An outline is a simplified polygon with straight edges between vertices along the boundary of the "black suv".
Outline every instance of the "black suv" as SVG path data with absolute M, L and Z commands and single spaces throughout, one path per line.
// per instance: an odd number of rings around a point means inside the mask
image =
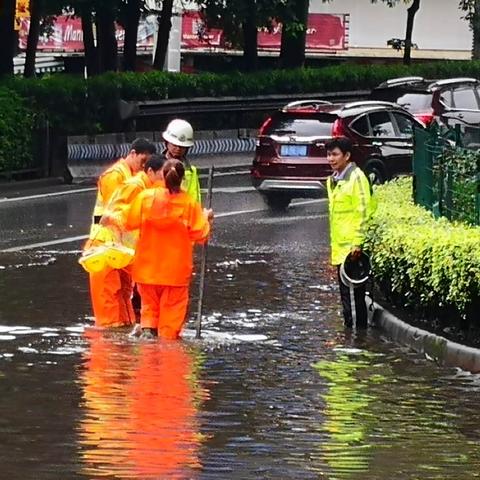
M 372 182 L 380 183 L 398 174 L 412 173 L 412 142 L 413 126 L 423 128 L 423 124 L 415 119 L 411 114 L 397 104 L 381 101 L 362 101 L 334 104 L 320 100 L 307 100 L 290 103 L 269 117 L 260 128 L 251 172 L 252 184 L 264 197 L 270 207 L 277 210 L 287 208 L 292 198 L 319 198 L 324 190 L 324 180 L 333 172 L 327 160 L 325 143 L 334 137 L 345 136 L 353 140 L 354 148 L 352 158 L 369 176 Z
M 473 78 L 456 78 L 440 80 L 428 80 L 421 77 L 403 77 L 389 80 L 381 84 L 372 91 L 371 99 L 395 102 L 407 110 L 426 125 L 436 122 L 442 125 L 453 127 L 458 124 L 463 128 L 480 126 L 480 82 Z

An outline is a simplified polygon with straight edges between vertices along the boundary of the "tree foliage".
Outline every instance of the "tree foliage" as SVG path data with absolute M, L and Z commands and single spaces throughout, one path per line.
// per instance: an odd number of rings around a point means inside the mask
M 461 10 L 465 12 L 465 18 L 469 23 L 470 28 L 473 34 L 472 57 L 474 59 L 480 59 L 480 0 L 460 0 L 459 7 Z

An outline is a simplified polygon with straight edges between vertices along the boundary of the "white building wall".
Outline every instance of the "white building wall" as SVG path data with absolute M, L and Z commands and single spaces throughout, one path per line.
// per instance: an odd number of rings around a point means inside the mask
M 324 3 L 320 0 L 310 0 L 310 13 L 350 13 L 350 30 L 349 43 L 350 47 L 365 48 L 385 48 L 389 39 L 396 38 L 404 39 L 407 15 L 407 6 L 400 2 L 396 7 L 390 8 L 380 0 L 376 4 L 372 4 L 370 0 L 334 0 L 329 3 Z M 421 0 L 420 10 L 416 14 L 412 41 L 417 44 L 419 49 L 426 50 L 459 50 L 470 51 L 472 44 L 472 34 L 469 29 L 468 22 L 462 19 L 463 13 L 458 8 L 459 0 Z

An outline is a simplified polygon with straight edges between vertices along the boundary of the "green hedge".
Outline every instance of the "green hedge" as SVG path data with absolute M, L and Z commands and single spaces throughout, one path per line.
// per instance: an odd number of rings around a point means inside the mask
M 0 173 L 9 170 L 19 170 L 31 167 L 32 161 L 32 133 L 34 126 L 34 117 L 32 111 L 27 105 L 25 101 L 17 94 L 5 88 L 0 88 Z
M 250 74 L 237 73 L 227 74 L 217 74 L 211 73 L 191 74 L 160 72 L 138 73 L 110 73 L 86 80 L 78 76 L 59 75 L 47 76 L 40 79 L 15 78 L 7 80 L 7 86 L 23 97 L 28 98 L 35 111 L 48 112 L 52 125 L 60 127 L 70 134 L 92 133 L 111 130 L 115 127 L 116 101 L 120 98 L 127 100 L 155 100 L 169 98 L 234 95 L 239 96 L 290 93 L 327 92 L 368 89 L 389 78 L 408 75 L 419 75 L 431 78 L 466 76 L 480 77 L 480 61 L 448 61 L 418 64 L 409 67 L 402 65 L 361 65 L 345 64 L 314 69 L 310 68 L 298 70 L 273 70 Z
M 365 248 L 370 252 L 375 280 L 387 293 L 393 293 L 397 298 L 401 298 L 404 304 L 421 308 L 425 311 L 451 311 L 452 307 L 462 316 L 469 315 L 479 306 L 480 294 L 480 255 L 478 249 L 480 242 L 480 228 L 458 223 L 452 223 L 443 218 L 435 219 L 430 212 L 412 203 L 412 180 L 405 178 L 377 187 L 375 191 L 379 204 L 370 224 Z
M 361 65 L 345 64 L 314 69 L 310 68 L 298 70 L 273 70 L 250 74 L 239 73 L 223 74 L 206 73 L 190 74 L 160 72 L 138 73 L 109 73 L 86 80 L 81 77 L 61 74 L 32 79 L 14 77 L 1 80 L 0 88 L 11 90 L 21 98 L 27 103 L 18 101 L 18 107 L 23 113 L 19 115 L 27 125 L 35 115 L 48 117 L 51 126 L 60 133 L 76 135 L 118 131 L 121 127 L 118 120 L 117 100 L 122 99 L 130 101 L 155 100 L 170 98 L 214 96 L 239 96 L 347 91 L 372 88 L 388 78 L 409 75 L 419 75 L 431 78 L 443 78 L 459 76 L 471 76 L 480 78 L 480 61 L 447 61 L 441 62 L 418 64 L 408 67 L 401 65 Z M 23 143 L 15 148 L 21 151 L 19 157 L 1 156 L 10 168 L 30 162 L 25 156 L 26 147 L 32 142 L 27 138 L 32 129 L 11 132 L 12 125 L 19 122 L 17 109 L 8 101 L 9 107 L 1 112 L 7 127 L 1 131 L 4 144 Z M 224 125 L 230 129 L 240 125 Z

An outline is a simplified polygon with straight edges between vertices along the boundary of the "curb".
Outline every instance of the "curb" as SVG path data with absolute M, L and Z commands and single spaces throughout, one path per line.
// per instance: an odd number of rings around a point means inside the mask
M 372 324 L 381 329 L 394 341 L 400 344 L 410 347 L 415 351 L 421 353 L 442 365 L 454 366 L 472 373 L 480 373 L 480 349 L 466 346 L 449 340 L 445 338 L 413 326 L 399 319 L 381 306 L 375 303 L 372 319 Z

